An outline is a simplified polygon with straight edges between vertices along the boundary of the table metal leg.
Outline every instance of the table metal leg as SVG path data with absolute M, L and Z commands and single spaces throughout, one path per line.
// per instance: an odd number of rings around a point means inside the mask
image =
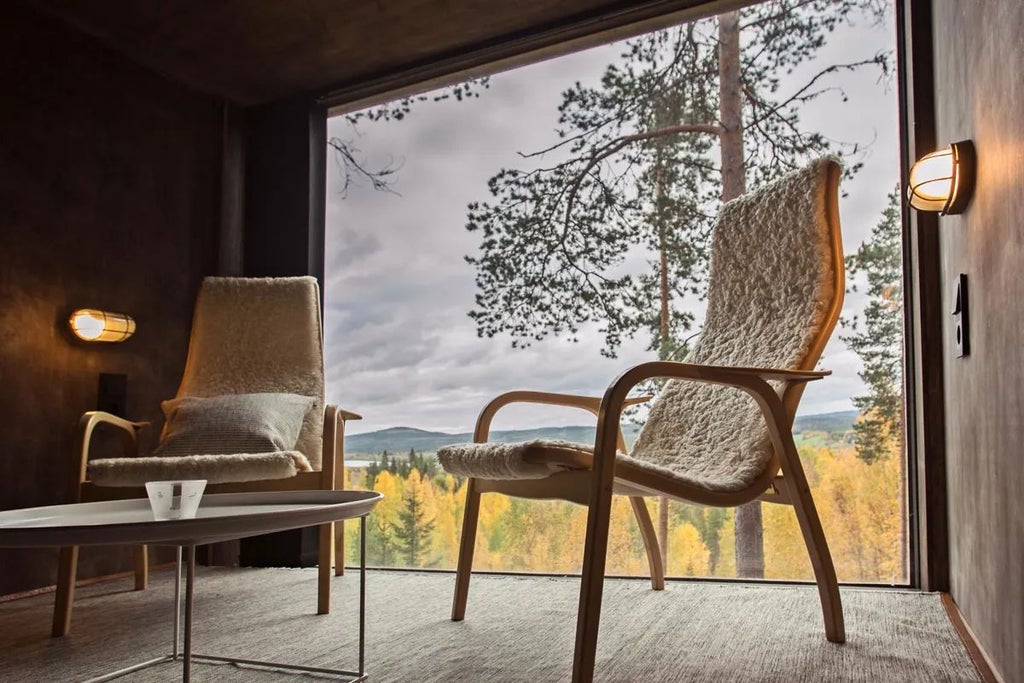
M 365 607 L 366 585 L 366 516 L 361 516 L 360 521 L 360 569 L 358 638 L 359 660 L 358 672 L 346 670 L 197 654 L 192 654 L 192 631 L 194 596 L 194 586 L 196 575 L 196 549 L 194 545 L 185 546 L 185 576 L 183 652 L 179 652 L 179 644 L 182 639 L 181 619 L 182 607 L 181 584 L 183 546 L 177 546 L 174 603 L 174 635 L 171 654 L 134 665 L 91 679 L 85 683 L 98 683 L 111 680 L 139 670 L 164 663 L 181 661 L 183 666 L 182 679 L 185 683 L 190 682 L 192 660 L 210 663 L 226 663 L 264 669 L 290 671 L 336 676 L 341 675 L 350 683 L 359 683 L 366 680 L 365 663 Z
M 172 645 L 172 658 L 177 660 L 179 656 L 181 625 L 181 592 L 182 570 L 182 546 L 176 546 L 175 582 L 174 589 L 174 614 L 173 625 L 174 631 Z
M 359 664 L 358 671 L 361 676 L 365 674 L 364 661 L 365 605 L 366 545 L 366 515 L 360 518 L 360 584 L 359 607 Z
M 187 549 L 186 583 L 185 602 L 184 645 L 183 682 L 188 683 L 190 679 L 192 654 L 192 629 L 194 594 L 195 564 L 195 546 L 190 544 Z

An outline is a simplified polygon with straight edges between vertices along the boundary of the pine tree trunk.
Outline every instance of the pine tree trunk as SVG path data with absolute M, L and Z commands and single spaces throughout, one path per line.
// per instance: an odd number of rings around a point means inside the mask
M 660 337 L 659 360 L 667 360 L 670 352 L 669 337 L 670 331 L 669 286 L 667 245 L 665 220 L 660 214 L 660 208 L 664 195 L 664 184 L 660 158 L 659 166 L 656 170 L 656 200 L 659 211 L 658 217 L 659 225 L 660 279 L 660 314 L 659 329 Z M 669 497 L 661 496 L 659 501 L 658 516 L 658 532 L 663 567 L 668 567 L 669 521 Z
M 743 133 L 742 88 L 740 65 L 740 32 L 738 11 L 719 15 L 719 75 L 721 132 L 722 200 L 725 202 L 746 193 Z
M 746 193 L 743 135 L 742 100 L 742 88 L 740 66 L 740 28 L 738 11 L 719 15 L 719 75 L 721 134 L 722 203 Z M 735 551 L 737 576 L 744 578 L 764 578 L 763 528 L 761 505 L 757 500 L 737 508 L 735 512 Z

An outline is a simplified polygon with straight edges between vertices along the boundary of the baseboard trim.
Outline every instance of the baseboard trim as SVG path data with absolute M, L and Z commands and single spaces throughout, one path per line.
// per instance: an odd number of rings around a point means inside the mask
M 134 578 L 134 570 L 77 580 L 75 584 L 77 588 L 105 582 L 119 580 L 129 578 Z M 55 592 L 57 586 L 53 585 L 42 587 L 0 596 L 0 603 L 23 599 Z M 151 565 L 150 572 L 173 567 L 175 563 L 161 563 L 163 564 Z
M 939 594 L 950 620 L 969 653 L 971 659 L 980 676 L 985 683 L 1005 683 L 1004 679 L 998 674 L 985 650 L 981 647 L 975 635 L 963 617 L 958 607 L 950 594 L 944 592 Z

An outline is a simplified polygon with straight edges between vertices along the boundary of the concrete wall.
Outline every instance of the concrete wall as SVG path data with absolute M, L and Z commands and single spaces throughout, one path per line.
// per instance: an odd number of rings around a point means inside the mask
M 963 272 L 970 280 L 971 356 L 961 359 L 953 357 L 949 320 L 945 327 L 946 413 L 952 595 L 982 646 L 1005 681 L 1024 681 L 1024 77 L 1024 4 L 1018 0 L 937 0 L 933 3 L 937 129 L 939 144 L 973 138 L 978 152 L 977 191 L 965 215 L 940 218 L 946 310 L 952 311 L 952 279 Z
M 184 362 L 193 301 L 201 277 L 216 270 L 220 213 L 221 103 L 169 82 L 96 45 L 86 37 L 17 3 L 6 3 L 0 27 L 0 271 L 0 509 L 61 503 L 69 494 L 74 426 L 82 412 L 96 407 L 98 373 L 125 373 L 128 378 L 128 416 L 162 423 L 158 402 L 174 394 Z M 64 320 L 73 308 L 85 306 L 126 312 L 135 317 L 139 328 L 134 338 L 118 345 L 85 344 L 70 338 Z M 54 583 L 56 551 L 0 550 L 0 595 Z M 129 549 L 85 549 L 79 576 L 105 574 L 129 568 Z

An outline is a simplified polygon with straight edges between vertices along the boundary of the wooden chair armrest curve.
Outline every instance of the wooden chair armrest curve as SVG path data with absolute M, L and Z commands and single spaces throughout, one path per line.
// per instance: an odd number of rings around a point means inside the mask
M 363 419 L 362 415 L 337 407 L 337 412 L 338 418 L 344 421 L 351 420 L 359 420 Z
M 668 378 L 732 386 L 742 390 L 752 396 L 764 416 L 774 444 L 778 446 L 777 440 L 787 421 L 782 401 L 769 381 L 805 382 L 822 378 L 832 373 L 828 371 L 804 371 L 701 365 L 667 361 L 652 361 L 631 367 L 610 384 L 604 395 L 599 416 L 594 456 L 594 470 L 600 486 L 611 486 L 614 466 L 615 448 L 607 445 L 616 442 L 616 432 L 623 408 L 626 404 L 626 396 L 633 387 L 647 379 Z
M 344 466 L 344 430 L 346 422 L 352 420 L 361 420 L 362 416 L 356 413 L 342 409 L 333 404 L 325 404 L 323 443 L 321 469 L 325 488 L 336 490 L 342 489 Z
M 656 377 L 667 377 L 734 386 L 752 397 L 765 420 L 767 431 L 785 479 L 788 500 L 800 499 L 805 501 L 810 499 L 810 487 L 800 462 L 800 458 L 793 441 L 789 418 L 782 399 L 769 381 L 780 377 L 794 377 L 796 381 L 807 381 L 804 376 L 813 375 L 816 380 L 827 373 L 818 373 L 718 367 L 659 361 L 634 366 L 622 374 L 610 385 L 605 394 L 599 419 L 592 467 L 593 485 L 591 491 L 590 505 L 594 507 L 603 496 L 609 496 L 614 486 L 615 452 L 616 432 L 618 418 L 621 413 L 625 395 L 639 382 Z
M 120 429 L 128 436 L 135 455 L 138 455 L 138 440 L 137 435 L 140 430 L 150 425 L 149 421 L 131 421 L 104 411 L 88 411 L 82 415 L 79 421 L 77 430 L 75 456 L 78 460 L 74 473 L 77 478 L 74 482 L 74 488 L 86 480 L 86 471 L 92 435 L 97 426 L 104 424 L 108 424 Z
M 819 380 L 832 374 L 830 370 L 798 370 L 770 368 L 708 365 L 666 361 L 653 361 L 661 366 L 673 366 L 667 369 L 663 370 L 666 374 L 658 376 L 663 377 L 715 381 L 715 377 L 750 376 L 756 376 L 769 381 L 804 382 Z M 649 366 L 647 362 L 634 367 Z
M 83 414 L 79 422 L 79 428 L 83 430 L 87 428 L 93 428 L 99 424 L 110 424 L 133 433 L 151 425 L 149 421 L 131 421 L 107 412 L 101 411 L 89 411 Z
M 600 411 L 602 399 L 599 397 L 575 394 L 524 390 L 517 390 L 503 393 L 491 400 L 481 412 L 478 418 L 474 433 L 474 442 L 483 442 L 487 440 L 491 423 L 495 414 L 504 406 L 515 403 L 530 403 L 578 408 L 586 410 L 598 417 Z M 648 395 L 629 397 L 622 402 L 624 406 L 632 405 L 651 400 L 653 396 Z

